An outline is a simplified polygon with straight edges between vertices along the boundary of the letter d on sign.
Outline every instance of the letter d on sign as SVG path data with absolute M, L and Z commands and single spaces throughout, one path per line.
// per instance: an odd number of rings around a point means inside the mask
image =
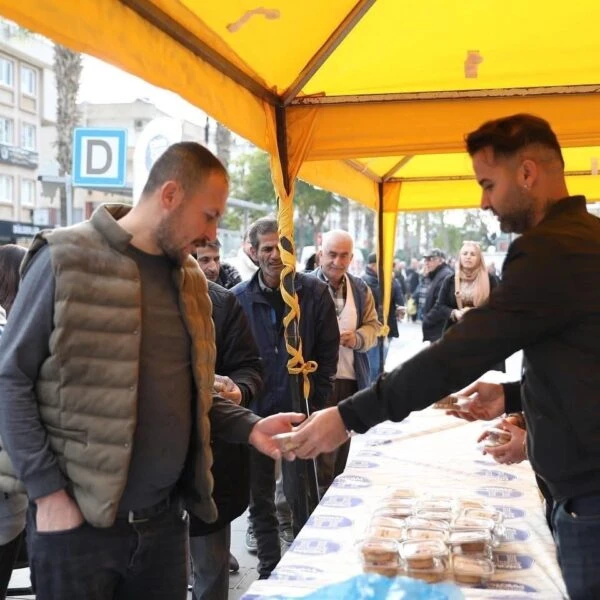
M 90 175 L 100 175 L 106 173 L 112 164 L 112 150 L 109 144 L 105 140 L 89 139 L 85 141 L 87 145 L 86 172 Z

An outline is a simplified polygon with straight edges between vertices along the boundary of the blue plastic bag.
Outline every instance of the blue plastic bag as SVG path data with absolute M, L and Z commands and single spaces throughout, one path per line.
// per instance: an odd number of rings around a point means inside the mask
M 375 574 L 361 574 L 344 581 L 329 585 L 301 597 L 294 597 L 304 600 L 378 600 L 382 599 L 389 600 L 463 600 L 464 596 L 458 587 L 452 583 L 429 584 L 425 582 L 405 577 L 390 578 Z M 269 600 L 284 600 L 284 596 L 260 596 L 248 595 L 243 598 L 269 598 Z

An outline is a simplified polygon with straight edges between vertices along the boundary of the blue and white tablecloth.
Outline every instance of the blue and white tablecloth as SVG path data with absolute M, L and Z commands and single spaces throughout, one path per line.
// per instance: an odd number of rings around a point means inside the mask
M 277 595 L 292 598 L 305 595 L 329 584 L 347 579 L 362 571 L 356 544 L 363 535 L 375 507 L 391 486 L 415 487 L 418 492 L 480 497 L 503 512 L 506 526 L 506 542 L 494 554 L 496 573 L 484 589 L 466 588 L 462 590 L 466 598 L 481 598 L 549 600 L 567 597 L 556 559 L 554 544 L 546 523 L 537 486 L 528 462 L 510 466 L 499 465 L 478 450 L 476 440 L 483 427 L 482 423 L 467 423 L 445 415 L 442 410 L 428 409 L 411 415 L 401 423 L 382 423 L 364 435 L 353 438 L 350 458 L 345 472 L 338 477 L 269 579 L 255 582 L 242 599 L 249 600 Z

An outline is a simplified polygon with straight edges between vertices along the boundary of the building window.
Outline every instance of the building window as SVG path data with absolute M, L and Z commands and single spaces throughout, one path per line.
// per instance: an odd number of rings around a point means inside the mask
M 13 70 L 14 66 L 12 61 L 4 57 L 0 57 L 0 84 L 9 87 L 13 87 Z
M 37 93 L 37 71 L 30 67 L 22 65 L 21 68 L 21 92 L 24 94 L 35 97 Z
M 13 202 L 13 177 L 6 175 L 0 175 L 0 202 Z
M 12 119 L 5 117 L 0 117 L 0 143 L 9 145 L 13 145 L 14 141 L 14 123 Z
M 21 206 L 35 206 L 36 192 L 36 184 L 35 180 L 22 178 L 21 181 Z
M 36 140 L 36 126 L 29 123 L 24 123 L 24 121 L 21 125 L 21 147 L 28 150 L 36 151 L 37 147 Z

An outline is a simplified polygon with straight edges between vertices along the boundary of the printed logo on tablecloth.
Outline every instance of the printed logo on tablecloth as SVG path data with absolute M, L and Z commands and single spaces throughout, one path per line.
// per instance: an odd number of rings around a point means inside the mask
M 369 435 L 384 436 L 390 437 L 394 437 L 402 435 L 402 431 L 398 429 L 391 427 L 374 427 L 369 433 Z
M 483 469 L 476 472 L 476 476 L 477 475 L 481 477 L 494 479 L 500 481 L 511 481 L 517 478 L 515 475 L 501 471 L 493 469 Z
M 324 507 L 333 508 L 353 508 L 362 504 L 363 504 L 363 500 L 359 497 L 336 495 L 326 495 L 321 502 L 320 505 Z
M 369 457 L 378 457 L 383 456 L 383 452 L 376 450 L 370 449 L 366 449 L 360 452 L 361 457 L 362 456 Z M 380 445 L 378 441 L 376 445 Z M 373 445 L 375 444 L 370 444 Z
M 269 578 L 281 581 L 311 581 L 319 578 L 324 572 L 322 569 L 304 565 L 284 565 L 276 568 Z
M 490 458 L 491 459 L 483 459 L 475 460 L 472 462 L 488 467 L 492 467 L 497 465 L 498 464 L 494 460 Z
M 490 581 L 485 584 L 477 587 L 481 589 L 514 591 L 516 592 L 535 593 L 539 591 L 532 586 L 516 582 L 502 581 Z M 508 598 L 523 598 L 523 596 L 509 596 L 503 595 L 497 598 Z
M 508 543 L 526 541 L 529 537 L 529 532 L 525 530 L 510 527 L 506 527 L 501 535 L 497 536 L 497 538 L 500 543 Z
M 342 528 L 351 526 L 354 522 L 345 517 L 336 515 L 312 515 L 307 522 L 307 526 L 319 529 L 325 529 L 329 530 Z
M 522 509 L 504 505 L 497 505 L 493 507 L 499 511 L 503 514 L 505 520 L 513 519 L 522 518 L 526 515 L 526 512 Z
M 347 469 L 370 469 L 378 467 L 378 463 L 370 461 L 362 460 L 354 460 L 347 464 Z
M 341 547 L 340 545 L 330 540 L 311 538 L 306 539 L 296 539 L 287 552 L 292 552 L 303 555 L 316 556 L 324 555 L 334 553 L 339 551 Z
M 367 478 L 362 476 L 348 475 L 341 475 L 336 478 L 332 484 L 332 487 L 336 487 L 344 489 L 356 489 L 369 487 L 372 485 L 371 481 Z
M 476 490 L 477 494 L 491 498 L 514 498 L 521 497 L 523 493 L 515 489 L 506 487 L 496 486 L 484 486 Z
M 493 552 L 493 559 L 496 569 L 505 570 L 523 570 L 531 568 L 535 562 L 531 556 L 521 554 L 500 552 Z

